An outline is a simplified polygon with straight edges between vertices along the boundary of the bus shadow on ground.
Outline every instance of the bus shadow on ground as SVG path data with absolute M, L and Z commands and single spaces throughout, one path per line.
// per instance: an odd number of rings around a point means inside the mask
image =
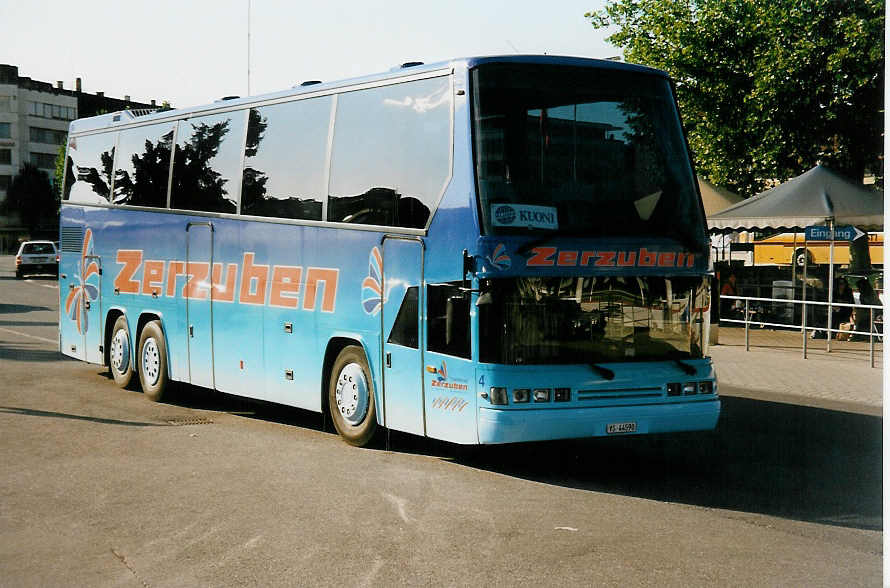
M 712 508 L 718 508 L 852 528 L 882 530 L 882 421 L 879 417 L 723 395 L 721 418 L 715 431 L 666 435 L 630 436 L 477 447 L 461 446 L 397 432 L 382 431 L 376 449 L 433 456 L 470 467 L 557 486 Z M 183 385 L 172 400 L 178 406 L 217 411 L 335 434 L 319 413 L 241 398 Z
M 862 529 L 882 530 L 882 419 L 878 417 L 726 396 L 717 430 L 710 432 L 536 443 L 487 448 L 457 460 L 466 465 L 541 482 L 575 488 L 706 507 L 756 513 L 785 518 Z

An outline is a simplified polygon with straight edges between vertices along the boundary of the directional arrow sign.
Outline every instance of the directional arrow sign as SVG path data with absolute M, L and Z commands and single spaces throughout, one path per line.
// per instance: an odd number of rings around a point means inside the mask
M 866 234 L 853 226 L 847 226 L 835 227 L 834 232 L 834 238 L 832 238 L 831 231 L 828 226 L 808 226 L 805 230 L 805 238 L 809 241 L 823 241 L 838 240 L 855 241 Z

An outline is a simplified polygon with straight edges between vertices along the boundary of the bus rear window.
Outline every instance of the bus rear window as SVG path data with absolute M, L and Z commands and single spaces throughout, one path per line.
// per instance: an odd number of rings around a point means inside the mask
M 65 189 L 63 199 L 75 203 L 107 204 L 110 198 L 114 160 L 115 145 L 117 132 L 70 137 L 66 165 Z
M 533 229 L 578 236 L 663 236 L 676 238 L 688 248 L 705 240 L 701 209 L 669 81 L 661 76 L 591 68 L 490 64 L 473 70 L 475 159 L 481 214 L 486 234 L 523 234 Z

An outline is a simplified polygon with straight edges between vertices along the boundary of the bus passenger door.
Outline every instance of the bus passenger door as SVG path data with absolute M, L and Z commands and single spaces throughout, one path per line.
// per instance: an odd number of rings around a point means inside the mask
M 382 311 L 384 424 L 389 428 L 421 435 L 425 434 L 422 345 L 419 321 L 423 290 L 421 286 L 423 271 L 423 244 L 420 240 L 386 237 L 383 244 L 383 304 Z
M 191 222 L 187 224 L 186 269 L 188 281 L 184 291 L 186 307 L 189 378 L 191 384 L 214 389 L 212 308 L 210 291 L 214 230 L 211 222 Z
M 84 343 L 85 361 L 96 364 L 102 364 L 104 359 L 102 350 L 104 329 L 102 324 L 102 293 L 101 260 L 98 255 L 87 255 L 82 258 L 87 273 L 91 274 L 84 286 L 83 299 L 83 311 L 85 316 L 84 329 Z M 88 288 L 90 282 L 96 286 L 93 291 Z

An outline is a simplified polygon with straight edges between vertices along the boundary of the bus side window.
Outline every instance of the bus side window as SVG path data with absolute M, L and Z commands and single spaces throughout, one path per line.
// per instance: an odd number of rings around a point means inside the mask
M 65 190 L 63 199 L 75 203 L 107 204 L 110 198 L 117 132 L 70 137 L 66 166 Z
M 174 159 L 171 192 L 171 205 L 174 209 L 213 212 L 236 213 L 238 201 L 246 114 L 245 109 L 179 121 Z
M 313 220 L 322 220 L 322 206 L 326 193 L 325 176 L 326 153 L 330 124 L 330 117 L 333 100 L 331 96 L 284 103 L 250 109 L 242 179 L 241 214 L 258 216 Z
M 348 92 L 339 95 L 334 131 L 327 221 L 424 229 L 450 174 L 451 140 L 451 94 L 449 77 L 445 76 Z
M 418 349 L 418 287 L 414 286 L 407 289 L 406 293 L 387 342 L 396 344 L 415 349 Z
M 163 123 L 123 130 L 120 134 L 116 155 L 113 203 L 160 208 L 167 208 L 167 186 L 169 177 L 170 155 L 173 137 L 174 123 Z
M 430 285 L 428 289 L 427 312 L 428 338 L 428 350 L 470 359 L 470 309 L 469 296 L 456 285 Z

